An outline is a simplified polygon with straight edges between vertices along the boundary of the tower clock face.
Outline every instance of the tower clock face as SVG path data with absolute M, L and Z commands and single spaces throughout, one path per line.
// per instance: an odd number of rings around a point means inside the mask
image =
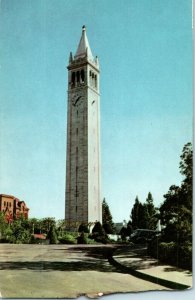
M 73 96 L 72 100 L 72 104 L 73 106 L 77 106 L 81 103 L 82 103 L 83 100 L 83 96 L 78 94 L 74 95 L 76 96 Z

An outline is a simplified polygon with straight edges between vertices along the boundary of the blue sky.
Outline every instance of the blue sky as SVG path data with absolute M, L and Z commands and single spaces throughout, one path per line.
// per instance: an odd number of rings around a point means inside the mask
M 101 145 L 102 167 L 102 198 L 105 197 L 110 207 L 115 222 L 128 220 L 136 195 L 143 203 L 149 191 L 153 194 L 154 202 L 156 206 L 163 202 L 163 196 L 172 184 L 180 184 L 182 178 L 179 172 L 179 161 L 184 144 L 192 140 L 192 47 L 191 0 L 70 0 L 0 0 L 0 49 L 1 53 L 0 64 L 0 95 L 1 99 L 0 114 L 0 193 L 11 194 L 25 201 L 30 208 L 30 217 L 42 217 L 53 216 L 59 219 L 64 217 L 66 127 L 67 103 L 67 67 L 70 50 L 75 54 L 80 38 L 83 23 L 87 28 L 87 34 L 93 54 L 99 57 L 101 69 L 100 87 L 101 93 Z

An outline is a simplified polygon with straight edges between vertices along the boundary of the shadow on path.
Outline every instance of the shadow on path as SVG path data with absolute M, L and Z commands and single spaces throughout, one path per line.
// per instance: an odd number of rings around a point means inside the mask
M 79 261 L 64 262 L 56 261 L 54 262 L 46 261 L 28 262 L 30 261 L 20 262 L 2 262 L 0 266 L 0 270 L 25 270 L 44 271 L 88 271 L 90 270 L 102 272 L 113 272 L 113 268 L 110 264 L 105 262 L 106 261 L 97 261 L 93 260 L 89 261 L 83 260 L 77 260 Z
M 45 271 L 88 271 L 111 272 L 117 272 L 115 268 L 111 265 L 109 263 L 107 259 L 110 254 L 113 251 L 111 247 L 87 247 L 81 246 L 83 247 L 70 247 L 67 249 L 60 249 L 66 252 L 63 257 L 62 261 L 19 261 L 9 261 L 0 263 L 0 270 L 24 270 Z M 76 252 L 78 255 L 71 257 L 71 254 L 75 254 Z M 53 251 L 58 250 L 59 252 L 59 249 L 53 249 Z

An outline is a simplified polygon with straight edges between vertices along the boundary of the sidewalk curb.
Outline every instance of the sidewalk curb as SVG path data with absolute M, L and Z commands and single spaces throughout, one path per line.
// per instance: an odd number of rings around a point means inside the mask
M 108 260 L 110 264 L 124 272 L 134 276 L 141 279 L 152 282 L 153 283 L 158 284 L 171 289 L 176 290 L 182 290 L 189 289 L 192 287 L 187 285 L 186 285 L 168 280 L 159 278 L 154 276 L 137 271 L 129 267 L 127 267 L 121 264 L 114 259 L 113 256 L 114 251 L 108 255 Z

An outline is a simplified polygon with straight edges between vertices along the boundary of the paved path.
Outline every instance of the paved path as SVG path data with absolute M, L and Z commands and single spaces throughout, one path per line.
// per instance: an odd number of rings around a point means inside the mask
M 185 270 L 159 262 L 158 260 L 146 255 L 146 249 L 142 248 L 138 246 L 134 248 L 126 246 L 127 247 L 122 247 L 118 249 L 113 253 L 113 257 L 119 264 L 128 268 L 144 274 L 149 275 L 156 277 L 160 279 L 167 280 L 173 282 L 177 284 L 185 285 L 191 287 L 193 283 L 192 280 L 192 271 Z
M 110 246 L 84 245 L 26 245 L 0 244 L 0 291 L 3 298 L 74 298 L 80 295 L 86 295 L 92 298 L 99 295 L 120 292 L 132 292 L 150 290 L 165 290 L 166 288 L 160 285 L 145 281 L 123 272 L 110 265 L 107 259 L 107 253 L 111 250 Z

